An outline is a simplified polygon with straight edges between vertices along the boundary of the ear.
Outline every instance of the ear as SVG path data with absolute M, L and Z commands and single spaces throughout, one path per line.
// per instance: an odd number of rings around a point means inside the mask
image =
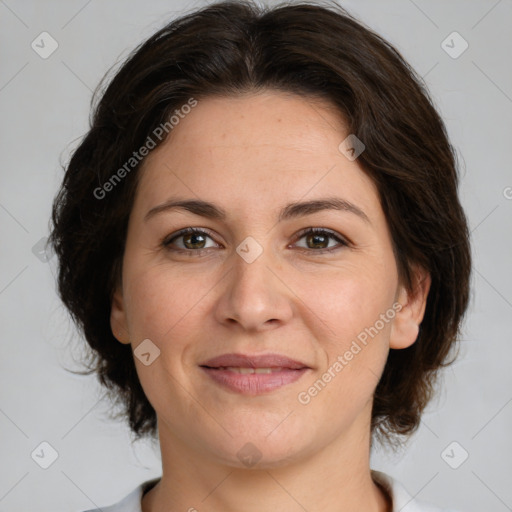
M 121 287 L 118 285 L 112 299 L 110 321 L 111 329 L 114 336 L 118 341 L 124 344 L 130 344 L 129 336 L 126 318 L 126 315 Z
M 407 291 L 404 285 L 401 285 L 397 293 L 396 301 L 402 306 L 398 309 L 391 328 L 390 341 L 390 348 L 395 349 L 403 349 L 412 345 L 417 339 L 419 332 L 419 326 L 422 322 L 426 306 L 427 298 L 431 283 L 431 277 L 429 272 L 418 266 L 413 266 L 413 273 L 412 280 L 414 289 L 410 292 Z

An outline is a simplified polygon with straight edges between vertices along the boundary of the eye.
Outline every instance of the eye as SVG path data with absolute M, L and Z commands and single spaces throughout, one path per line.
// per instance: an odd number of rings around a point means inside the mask
M 206 250 L 220 246 L 213 239 L 209 232 L 203 229 L 193 228 L 185 228 L 167 238 L 162 241 L 162 246 L 171 251 L 182 253 L 192 256 L 200 255 Z M 301 251 L 320 253 L 327 253 L 332 252 L 350 244 L 337 233 L 324 228 L 315 228 L 311 227 L 300 232 L 297 236 L 296 240 L 306 239 L 306 247 L 298 246 Z M 338 244 L 330 245 L 331 240 L 335 240 Z M 207 239 L 211 240 L 213 244 L 207 245 Z
M 166 248 L 173 251 L 197 255 L 208 249 L 219 246 L 214 242 L 211 246 L 206 245 L 208 238 L 213 241 L 211 235 L 206 231 L 202 229 L 192 228 L 185 228 L 167 238 L 162 241 L 162 245 Z
M 317 253 L 332 252 L 339 249 L 341 247 L 350 245 L 349 243 L 336 233 L 330 230 L 323 228 L 307 228 L 307 229 L 299 233 L 297 240 L 305 238 L 306 240 L 306 247 L 301 247 L 309 252 L 312 251 Z M 329 246 L 330 239 L 339 242 L 333 246 Z

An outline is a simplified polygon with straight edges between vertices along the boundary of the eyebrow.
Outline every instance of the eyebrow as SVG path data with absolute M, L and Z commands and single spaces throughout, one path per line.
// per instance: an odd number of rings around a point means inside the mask
M 354 214 L 359 217 L 367 223 L 371 225 L 369 218 L 363 210 L 351 202 L 338 197 L 328 197 L 302 202 L 296 202 L 290 203 L 281 209 L 278 217 L 278 221 L 288 220 L 301 217 L 322 211 L 329 210 L 345 211 Z M 203 217 L 218 220 L 224 220 L 228 217 L 226 211 L 213 203 L 201 200 L 175 199 L 171 199 L 150 209 L 143 219 L 146 221 L 160 213 L 176 209 L 182 209 Z

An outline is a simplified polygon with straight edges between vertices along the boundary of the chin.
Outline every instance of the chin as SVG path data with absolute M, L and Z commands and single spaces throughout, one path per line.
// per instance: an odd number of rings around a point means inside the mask
M 216 445 L 212 445 L 212 438 L 208 438 L 209 450 L 212 455 L 227 466 L 235 468 L 257 470 L 269 469 L 284 466 L 306 455 L 308 451 L 303 434 L 284 431 L 278 434 L 276 431 L 269 435 L 269 429 L 264 429 L 261 433 L 253 428 L 251 432 L 233 433 L 233 437 L 225 438 Z M 314 451 L 313 445 L 310 451 Z

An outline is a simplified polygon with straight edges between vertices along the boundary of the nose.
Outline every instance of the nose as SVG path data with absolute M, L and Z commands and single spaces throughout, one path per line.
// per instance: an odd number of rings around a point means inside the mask
M 241 329 L 248 331 L 263 331 L 273 329 L 288 322 L 293 317 L 293 293 L 283 278 L 281 268 L 270 254 L 271 250 L 264 250 L 260 256 L 250 263 L 237 253 L 233 253 L 231 270 L 227 274 L 223 280 L 216 306 L 216 317 L 219 322 L 228 326 L 237 326 Z

